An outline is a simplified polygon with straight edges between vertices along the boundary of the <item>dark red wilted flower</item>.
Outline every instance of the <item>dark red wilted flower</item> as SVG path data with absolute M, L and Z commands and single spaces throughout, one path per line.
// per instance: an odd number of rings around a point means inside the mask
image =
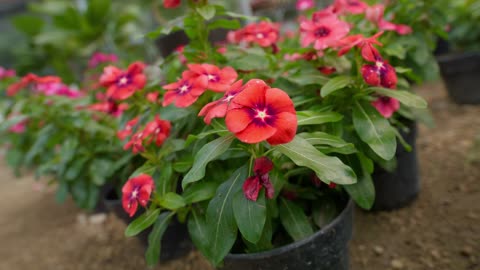
M 192 72 L 188 70 L 182 73 L 182 78 L 177 82 L 173 83 L 163 86 L 164 89 L 168 90 L 165 94 L 162 106 L 166 106 L 174 102 L 176 107 L 187 107 L 193 104 L 206 90 L 208 84 L 208 80 L 206 76 L 193 76 L 196 75 Z
M 105 87 L 107 87 L 107 97 L 112 98 L 116 100 L 124 100 L 128 98 L 134 94 L 136 90 L 141 90 L 145 86 L 146 80 L 146 76 L 143 72 L 145 65 L 140 62 L 135 62 L 130 65 L 126 71 L 124 71 L 114 66 L 108 66 L 104 68 L 104 71 L 100 78 L 100 84 Z
M 361 69 L 362 75 L 366 83 L 372 86 L 381 86 L 387 88 L 395 88 L 397 83 L 397 78 L 396 73 L 394 68 L 385 61 L 380 59 L 373 64 L 363 65 Z
M 145 174 L 141 174 L 137 176 L 129 179 L 124 185 L 122 189 L 122 205 L 124 209 L 129 215 L 131 218 L 136 212 L 139 204 L 144 207 L 146 207 L 149 199 L 154 188 L 154 182 L 152 177 Z
M 132 132 L 134 127 L 137 125 L 139 118 L 140 117 L 135 117 L 127 122 L 124 129 L 117 132 L 117 136 L 120 140 L 124 140 L 126 137 L 130 136 Z
M 225 67 L 221 69 L 215 65 L 207 64 L 188 64 L 189 71 L 186 71 L 189 77 L 204 77 L 208 83 L 207 88 L 213 91 L 218 92 L 222 92 L 226 91 L 237 78 L 238 76 L 236 71 L 231 67 Z
M 323 67 L 319 67 L 318 69 L 322 74 L 326 75 L 330 75 L 334 73 L 335 71 L 336 73 L 336 69 L 335 67 L 331 67 L 325 66 Z
M 400 108 L 400 104 L 398 100 L 394 98 L 383 96 L 380 97 L 376 100 L 371 103 L 384 118 L 390 118 L 393 114 L 395 112 Z M 396 90 L 391 90 L 394 91 Z
M 266 198 L 272 199 L 274 195 L 274 188 L 270 181 L 268 174 L 273 168 L 273 163 L 269 158 L 265 157 L 260 157 L 255 160 L 254 167 L 254 175 L 246 179 L 243 185 L 243 191 L 246 198 L 255 202 L 258 198 L 259 192 L 263 186 L 266 190 Z
M 300 25 L 301 35 L 301 46 L 306 47 L 313 43 L 316 50 L 323 50 L 330 47 L 335 47 L 340 39 L 347 35 L 350 30 L 349 24 L 341 20 L 333 13 L 326 12 L 323 14 L 317 13 L 316 17 L 310 21 L 311 20 L 303 20 Z
M 181 0 L 164 0 L 163 3 L 164 8 L 175 8 L 179 6 L 181 2 Z
M 242 84 L 243 82 L 241 79 L 233 84 L 230 88 L 224 95 L 221 99 L 211 102 L 205 105 L 201 110 L 197 116 L 204 116 L 204 122 L 209 125 L 213 118 L 220 118 L 225 116 L 227 112 L 228 106 L 231 100 L 239 93 L 243 90 Z
M 297 126 L 297 121 L 296 112 L 292 101 L 288 95 L 282 90 L 275 88 L 270 88 L 264 81 L 257 79 L 253 79 L 246 83 L 243 90 L 232 99 L 225 120 L 228 130 L 234 133 L 239 140 L 246 143 L 257 143 L 266 140 L 269 144 L 274 145 L 286 143 L 290 142 L 295 137 Z

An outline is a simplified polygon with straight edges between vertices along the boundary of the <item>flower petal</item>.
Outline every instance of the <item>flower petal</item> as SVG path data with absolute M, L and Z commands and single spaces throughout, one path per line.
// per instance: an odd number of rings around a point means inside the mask
M 226 125 L 228 130 L 234 133 L 240 132 L 241 131 L 245 129 L 253 120 L 252 116 L 248 113 L 249 108 L 241 108 L 239 109 L 232 109 L 228 111 L 227 112 L 225 120 Z
M 247 178 L 244 183 L 242 188 L 244 194 L 247 199 L 254 201 L 256 201 L 261 188 L 262 187 L 259 180 L 256 175 L 251 177 Z
M 259 125 L 254 122 L 252 122 L 243 130 L 242 131 L 235 134 L 238 139 L 243 142 L 252 144 L 254 143 L 258 143 L 265 140 L 269 138 L 277 132 L 277 128 L 273 127 L 269 125 Z
M 285 112 L 289 112 L 294 114 L 296 113 L 293 102 L 290 98 L 287 93 L 280 89 L 276 88 L 271 88 L 266 91 L 265 100 L 266 98 L 266 104 L 273 109 L 276 113 Z
M 288 112 L 285 112 L 278 114 L 275 123 L 277 130 L 275 134 L 266 140 L 269 144 L 274 145 L 283 144 L 292 141 L 295 136 L 297 128 L 297 120 L 296 115 Z
M 265 96 L 268 86 L 264 81 L 257 79 L 253 79 L 246 83 L 244 90 L 238 94 L 236 96 L 231 102 L 248 107 L 255 107 L 261 104 L 265 104 Z

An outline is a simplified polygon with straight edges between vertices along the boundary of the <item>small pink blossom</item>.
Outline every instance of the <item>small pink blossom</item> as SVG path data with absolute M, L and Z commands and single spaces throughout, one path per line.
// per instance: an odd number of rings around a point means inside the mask
M 118 57 L 114 54 L 107 54 L 99 52 L 95 52 L 91 57 L 88 64 L 89 68 L 94 68 L 103 63 L 109 63 L 107 62 L 114 63 L 118 61 Z
M 297 0 L 296 5 L 296 9 L 300 11 L 301 11 L 307 10 L 313 8 L 315 5 L 314 0 Z
M 0 80 L 7 78 L 14 77 L 16 76 L 16 74 L 15 70 L 11 69 L 6 69 L 0 66 Z
M 390 118 L 393 114 L 395 112 L 400 108 L 400 104 L 398 100 L 394 98 L 383 96 L 378 98 L 374 102 L 373 100 L 372 104 L 382 116 L 386 118 Z

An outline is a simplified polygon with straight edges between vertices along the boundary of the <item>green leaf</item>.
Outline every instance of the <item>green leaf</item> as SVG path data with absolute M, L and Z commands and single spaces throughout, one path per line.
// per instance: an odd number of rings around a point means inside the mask
M 99 186 L 105 183 L 109 177 L 113 174 L 112 167 L 113 169 L 113 161 L 106 159 L 96 159 L 94 160 L 93 160 L 89 167 L 89 174 L 94 183 Z
M 155 223 L 151 232 L 148 237 L 148 247 L 145 256 L 148 266 L 154 266 L 158 261 L 160 256 L 161 248 L 161 241 L 164 234 L 174 213 L 175 212 L 164 212 L 159 215 Z
M 389 160 L 393 158 L 395 154 L 397 145 L 396 143 L 395 132 L 387 119 L 383 118 L 371 104 L 355 102 L 355 106 L 353 108 L 353 121 L 354 127 L 362 141 L 368 144 L 373 151 L 382 158 L 386 160 Z
M 322 228 L 332 222 L 338 215 L 340 211 L 337 206 L 335 199 L 331 196 L 323 196 L 318 200 L 313 203 L 312 210 L 312 218 L 314 223 L 320 228 Z
M 341 114 L 334 112 L 325 112 L 303 111 L 297 111 L 297 122 L 299 126 L 304 125 L 315 125 L 327 123 L 340 121 L 343 117 Z
M 241 57 L 234 59 L 230 61 L 230 66 L 231 66 L 237 70 L 242 70 L 246 71 L 255 70 L 263 70 L 268 68 L 269 61 L 268 63 L 268 61 L 265 57 L 257 55 L 248 54 L 246 55 L 242 55 Z
M 357 183 L 351 185 L 347 185 L 343 186 L 352 199 L 361 207 L 368 210 L 372 207 L 375 199 L 375 190 L 373 182 L 371 176 L 367 173 L 363 173 L 358 179 Z
M 33 36 L 41 32 L 42 29 L 44 25 L 44 21 L 40 18 L 35 16 L 27 15 L 18 15 L 13 18 L 12 22 L 15 27 L 19 30 L 30 36 Z
M 323 132 L 313 132 L 309 133 L 301 133 L 297 135 L 303 138 L 309 143 L 312 145 L 326 145 L 339 148 L 346 147 L 351 147 L 355 148 L 353 144 L 345 141 L 339 137 Z
M 107 17 L 108 13 L 110 9 L 111 1 L 112 0 L 89 0 L 88 2 L 88 6 L 86 14 L 86 16 L 91 26 L 98 26 L 95 24 L 102 23 L 107 19 Z
M 233 210 L 236 222 L 241 233 L 244 238 L 248 241 L 252 243 L 257 243 L 261 238 L 266 219 L 267 212 L 266 209 L 265 193 L 263 189 L 262 189 L 258 197 L 257 201 L 252 201 L 246 198 L 241 189 L 234 197 L 233 200 Z
M 309 72 L 306 72 L 302 70 L 302 71 L 298 73 L 291 76 L 286 77 L 287 80 L 301 86 L 311 85 L 315 84 L 316 85 L 323 85 L 327 83 L 329 79 L 325 76 L 321 75 L 319 71 L 318 70 L 314 70 Z
M 214 182 L 198 182 L 189 186 L 182 194 L 185 201 L 185 203 L 190 204 L 210 199 L 214 196 L 218 186 L 218 184 Z
M 138 234 L 147 228 L 155 222 L 160 213 L 160 209 L 156 208 L 158 209 L 156 209 L 152 211 L 148 211 L 130 223 L 127 227 L 125 231 L 125 235 L 126 237 L 130 237 L 134 236 Z
M 349 85 L 352 81 L 352 78 L 349 76 L 338 76 L 329 80 L 321 89 L 321 97 L 325 97 L 332 93 L 336 91 L 344 88 Z
M 407 91 L 399 90 L 394 90 L 385 88 L 377 87 L 371 87 L 373 88 L 368 88 L 368 90 L 372 90 L 384 96 L 386 96 L 397 99 L 398 100 L 405 105 L 408 106 L 422 109 L 427 107 L 427 103 L 424 99 L 419 96 L 414 94 Z
M 235 171 L 227 181 L 220 185 L 214 197 L 210 202 L 207 209 L 206 220 L 206 224 L 209 224 L 207 231 L 208 243 L 206 256 L 214 266 L 217 266 L 230 251 L 237 237 L 237 227 L 234 216 L 232 205 L 234 195 L 241 190 L 242 184 L 247 177 L 247 166 L 245 166 Z
M 183 207 L 186 205 L 184 200 L 183 197 L 173 192 L 169 192 L 162 196 L 159 202 L 160 206 L 170 210 L 175 210 L 179 208 Z
M 296 165 L 307 167 L 313 170 L 321 180 L 327 183 L 332 182 L 340 184 L 351 184 L 356 182 L 356 176 L 353 170 L 336 157 L 327 156 L 320 152 L 313 146 L 304 139 L 297 135 L 290 143 L 276 146 L 274 148 L 291 159 Z
M 226 151 L 235 138 L 233 134 L 231 134 L 226 136 L 220 137 L 214 140 L 203 146 L 195 156 L 195 158 L 193 166 L 190 170 L 185 176 L 182 182 L 182 188 L 184 188 L 190 183 L 200 180 L 205 176 L 205 172 L 207 164 L 218 157 Z
M 215 11 L 216 13 L 215 7 L 211 5 L 204 5 L 206 6 L 199 7 L 196 9 L 199 14 L 207 21 L 211 19 L 215 16 Z
M 222 19 L 218 19 L 220 20 L 216 20 L 208 25 L 208 29 L 211 30 L 220 28 L 223 29 L 233 29 L 231 30 L 237 29 L 241 27 L 241 25 L 238 20 L 232 20 Z
M 157 195 L 162 196 L 172 190 L 173 181 L 172 180 L 173 173 L 172 164 L 169 162 L 163 164 L 162 168 L 156 168 L 152 176 L 154 178 L 156 186 Z
M 314 233 L 312 227 L 307 218 L 302 208 L 301 208 L 294 203 L 283 198 L 280 198 L 280 219 L 283 226 L 293 240 L 297 241 L 306 238 Z
M 25 159 L 25 163 L 27 164 L 31 164 L 36 156 L 47 150 L 47 146 L 48 142 L 52 137 L 52 136 L 55 132 L 55 128 L 53 124 L 50 124 L 46 126 L 39 132 L 35 142 L 30 149 L 26 154 Z
M 138 168 L 130 175 L 128 179 L 135 177 L 141 174 L 146 174 L 152 176 L 154 173 L 156 169 L 156 165 L 151 162 L 148 161 Z
M 195 245 L 204 255 L 208 254 L 209 237 L 207 231 L 209 226 L 206 222 L 205 215 L 202 215 L 198 209 L 194 207 L 192 210 L 187 222 L 188 231 L 192 241 Z

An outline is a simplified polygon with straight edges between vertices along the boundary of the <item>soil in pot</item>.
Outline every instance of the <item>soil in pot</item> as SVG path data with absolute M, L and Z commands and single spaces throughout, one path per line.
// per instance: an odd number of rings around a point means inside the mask
M 446 85 L 449 95 L 453 101 L 459 104 L 480 104 L 480 52 L 472 52 L 468 53 L 450 54 L 437 56 L 437 60 L 439 64 L 442 77 Z
M 372 210 L 377 211 L 388 210 L 392 210 L 404 207 L 415 200 L 420 190 L 419 167 L 417 157 L 417 149 L 416 145 L 417 129 L 416 123 L 412 122 L 407 125 L 409 129 L 409 133 L 401 131 L 400 134 L 404 139 L 412 148 L 409 153 L 401 144 L 398 145 L 396 154 L 397 166 L 393 172 L 389 172 L 377 166 L 372 176 L 375 188 L 375 201 Z
M 189 253 L 193 246 L 188 234 L 188 231 L 186 225 L 179 222 L 174 218 L 162 237 L 160 261 L 164 262 L 181 257 Z M 128 224 L 135 219 L 144 213 L 144 208 L 139 208 L 133 217 L 129 217 L 127 213 L 123 209 L 121 200 L 117 194 L 116 190 L 112 187 L 109 191 L 105 193 L 104 204 L 108 210 L 112 212 L 123 221 Z M 152 229 L 152 226 L 137 235 L 138 239 L 142 242 L 143 246 L 148 247 L 148 237 Z
M 352 201 L 343 203 L 343 209 L 339 215 L 330 223 L 312 235 L 299 241 L 270 250 L 256 253 L 230 254 L 224 259 L 224 265 L 222 269 L 227 270 L 280 270 L 289 269 L 316 270 L 347 270 L 349 264 L 348 243 L 352 235 L 353 211 L 353 205 Z

